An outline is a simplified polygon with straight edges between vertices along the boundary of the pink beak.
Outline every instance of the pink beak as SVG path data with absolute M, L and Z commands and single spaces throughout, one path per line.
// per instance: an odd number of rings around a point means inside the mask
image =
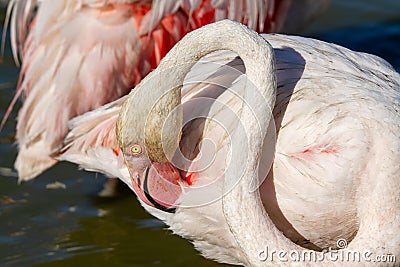
M 182 178 L 178 170 L 169 162 L 163 164 L 155 162 L 151 166 L 146 168 L 143 174 L 142 179 L 137 181 L 133 178 L 131 178 L 134 188 L 138 195 L 146 204 L 167 212 L 175 213 L 176 203 L 182 192 L 182 188 L 180 184 Z

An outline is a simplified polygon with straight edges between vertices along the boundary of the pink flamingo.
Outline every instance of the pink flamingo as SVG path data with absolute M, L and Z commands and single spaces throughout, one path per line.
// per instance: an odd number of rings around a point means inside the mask
M 238 1 L 222 0 L 217 1 L 207 0 L 176 1 L 124 0 L 55 1 L 51 0 L 11 0 L 7 14 L 11 19 L 11 34 L 14 58 L 22 57 L 21 71 L 16 94 L 3 121 L 3 125 L 16 99 L 22 94 L 23 104 L 18 114 L 16 138 L 19 151 L 15 164 L 21 182 L 32 179 L 56 163 L 68 128 L 67 123 L 71 118 L 99 107 L 124 95 L 158 64 L 171 47 L 187 33 L 203 25 L 225 18 L 237 20 L 256 30 L 267 32 L 276 32 L 285 28 L 289 29 L 307 22 L 315 13 L 326 5 L 327 0 L 321 1 L 261 0 L 256 1 L 242 0 Z M 289 21 L 285 19 L 290 15 Z

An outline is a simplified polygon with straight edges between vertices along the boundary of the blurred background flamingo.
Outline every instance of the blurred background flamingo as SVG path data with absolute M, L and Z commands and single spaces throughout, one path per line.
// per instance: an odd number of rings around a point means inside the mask
M 3 120 L 3 125 L 18 97 L 22 95 L 24 103 L 18 114 L 16 137 L 19 151 L 15 164 L 20 181 L 30 180 L 55 164 L 68 128 L 67 123 L 71 118 L 101 106 L 124 95 L 150 71 L 155 68 L 169 49 L 188 32 L 208 23 L 225 18 L 233 19 L 244 23 L 252 28 L 263 32 L 292 31 L 300 28 L 326 7 L 327 0 L 312 1 L 270 0 L 213 1 L 209 0 L 180 1 L 118 0 L 63 1 L 41 0 L 12 0 L 9 5 L 8 14 L 11 18 L 11 37 L 14 57 L 17 62 L 21 56 L 22 64 L 16 94 Z

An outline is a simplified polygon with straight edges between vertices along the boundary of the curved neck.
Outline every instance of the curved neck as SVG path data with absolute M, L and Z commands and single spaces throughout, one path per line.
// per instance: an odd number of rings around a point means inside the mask
M 179 140 L 181 127 L 177 127 L 182 121 L 182 111 L 178 108 L 181 100 L 181 90 L 185 77 L 195 63 L 208 54 L 220 50 L 231 50 L 240 56 L 245 66 L 248 83 L 257 89 L 257 93 L 266 99 L 265 104 L 270 107 L 274 106 L 276 84 L 274 55 L 273 48 L 259 35 L 242 24 L 228 20 L 223 20 L 206 26 L 189 33 L 171 49 L 156 69 L 143 79 L 130 94 L 135 97 L 130 97 L 125 105 L 133 108 L 123 108 L 120 117 L 128 120 L 124 125 L 145 125 L 145 133 L 136 133 L 146 144 L 146 148 L 150 159 L 159 162 L 166 161 L 169 153 L 173 153 L 177 147 Z M 130 136 L 125 135 L 120 143 L 121 147 L 130 143 Z M 133 109 L 139 116 L 129 118 L 128 113 Z M 246 91 L 247 98 L 251 99 L 256 93 Z M 147 90 L 140 90 L 148 87 L 151 93 Z M 262 122 L 268 124 L 268 119 Z M 120 135 L 119 130 L 117 126 L 117 134 Z
M 243 61 L 245 66 L 247 82 L 241 112 L 239 119 L 242 123 L 245 133 L 239 130 L 233 133 L 234 146 L 247 144 L 248 157 L 244 157 L 242 151 L 233 149 L 231 160 L 235 165 L 227 169 L 225 184 L 226 191 L 233 188 L 223 199 L 223 211 L 230 229 L 249 262 L 255 265 L 261 264 L 257 259 L 257 244 L 264 244 L 260 241 L 274 240 L 276 247 L 289 247 L 292 243 L 283 236 L 270 220 L 264 220 L 267 216 L 264 209 L 257 191 L 252 193 L 249 190 L 252 179 L 257 175 L 258 157 L 261 153 L 263 142 L 272 114 L 276 93 L 276 77 L 274 52 L 272 46 L 257 33 L 238 23 L 226 20 L 205 26 L 186 35 L 168 54 L 160 64 L 155 74 L 163 80 L 163 88 L 177 88 L 168 92 L 172 95 L 178 95 L 185 77 L 194 63 L 207 54 L 219 50 L 230 50 L 236 53 Z M 247 166 L 245 173 L 233 187 L 238 173 L 243 173 L 243 166 Z M 261 222 L 253 229 L 249 229 L 248 222 Z M 165 94 L 165 90 L 158 86 L 159 95 Z M 175 79 L 163 79 L 163 73 Z M 255 203 L 259 204 L 253 209 Z M 251 207 L 251 210 L 243 207 Z
M 223 20 L 203 27 L 186 35 L 168 54 L 162 61 L 154 74 L 161 79 L 163 86 L 152 89 L 159 90 L 158 95 L 165 95 L 165 88 L 175 88 L 167 93 L 175 96 L 180 95 L 180 89 L 186 75 L 194 64 L 201 58 L 210 53 L 219 50 L 230 50 L 236 53 L 244 62 L 247 80 L 243 107 L 239 118 L 245 127 L 246 134 L 237 131 L 232 138 L 236 144 L 250 144 L 254 148 L 262 148 L 262 144 L 271 116 L 271 111 L 275 101 L 276 89 L 276 76 L 274 51 L 270 44 L 255 32 L 241 24 L 227 20 Z M 249 187 L 253 175 L 245 174 L 231 192 L 223 198 L 223 211 L 233 234 L 244 252 L 253 250 L 254 238 L 266 231 L 260 227 L 251 231 L 245 224 L 249 222 L 256 222 L 265 216 L 265 211 L 261 209 L 252 210 L 243 209 L 238 197 L 253 207 L 252 203 L 260 201 L 256 194 L 249 194 L 243 197 L 243 192 L 249 192 Z M 239 152 L 237 157 L 232 153 L 232 158 L 239 169 L 227 169 L 233 173 L 226 173 L 226 188 L 230 188 L 236 174 L 241 172 L 240 168 L 247 165 L 247 170 L 257 169 L 258 158 L 253 156 L 246 158 Z M 254 104 L 254 100 L 261 100 L 258 96 L 263 96 L 260 105 Z M 165 75 L 175 78 L 169 80 Z M 271 236 L 262 235 L 271 240 Z M 166 103 L 159 103 L 165 107 Z M 254 152 L 260 154 L 261 150 Z M 246 139 L 241 142 L 241 137 Z M 245 240 L 248 235 L 250 240 Z M 250 161 L 240 163 L 248 159 Z M 252 255 L 247 255 L 248 259 Z

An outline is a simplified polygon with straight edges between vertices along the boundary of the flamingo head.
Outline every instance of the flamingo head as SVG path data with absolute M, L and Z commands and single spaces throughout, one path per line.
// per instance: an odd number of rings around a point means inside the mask
M 117 137 L 121 150 L 123 154 L 125 163 L 129 170 L 131 181 L 136 194 L 146 204 L 164 211 L 174 212 L 176 207 L 176 202 L 182 192 L 181 183 L 183 180 L 180 171 L 174 167 L 170 160 L 178 148 L 181 135 L 181 127 L 177 127 L 182 120 L 182 112 L 176 108 L 180 102 L 180 91 L 178 96 L 173 91 L 160 97 L 152 97 L 158 93 L 152 90 L 150 94 L 148 90 L 142 90 L 143 83 L 140 83 L 132 92 L 121 109 L 117 123 Z M 176 112 L 169 112 L 174 109 Z

